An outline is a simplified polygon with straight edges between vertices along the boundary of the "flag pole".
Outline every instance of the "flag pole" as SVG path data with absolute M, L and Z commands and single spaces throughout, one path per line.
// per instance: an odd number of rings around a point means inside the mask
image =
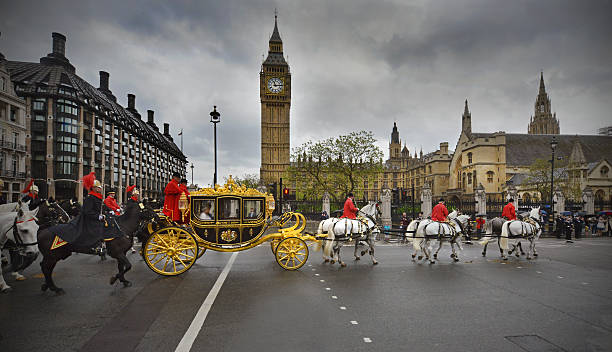
M 181 134 L 180 132 L 181 140 L 181 153 L 183 153 L 183 130 L 181 127 Z

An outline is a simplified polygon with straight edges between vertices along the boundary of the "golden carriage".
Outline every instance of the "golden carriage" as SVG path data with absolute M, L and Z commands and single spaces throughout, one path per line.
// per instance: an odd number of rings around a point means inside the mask
M 288 211 L 280 216 L 272 216 L 275 206 L 274 198 L 268 194 L 236 184 L 231 177 L 223 187 L 218 185 L 214 188 L 206 188 L 192 192 L 188 199 L 183 193 L 178 203 L 184 223 L 174 222 L 159 210 L 160 222 L 149 224 L 149 238 L 143 245 L 143 254 L 146 264 L 155 272 L 161 275 L 172 276 L 181 274 L 188 270 L 207 249 L 225 252 L 241 251 L 255 247 L 269 240 L 278 265 L 287 270 L 296 270 L 303 266 L 308 258 L 309 252 L 308 246 L 320 240 L 317 236 L 304 232 L 306 221 L 302 214 Z

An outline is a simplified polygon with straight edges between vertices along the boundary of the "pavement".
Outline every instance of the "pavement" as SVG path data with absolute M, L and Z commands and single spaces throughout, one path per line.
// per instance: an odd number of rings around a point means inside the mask
M 612 351 L 612 238 L 580 239 L 571 244 L 555 239 L 541 239 L 538 244 L 539 258 L 529 261 L 524 256 L 502 261 L 494 244 L 489 245 L 487 258 L 481 256 L 482 246 L 465 245 L 457 263 L 451 262 L 449 248 L 444 246 L 437 264 L 415 263 L 410 258 L 411 246 L 378 242 L 376 257 L 380 264 L 373 266 L 367 254 L 359 262 L 352 259 L 353 248 L 344 247 L 342 252 L 347 268 L 323 263 L 320 252 L 311 251 L 307 264 L 298 271 L 285 271 L 277 265 L 267 244 L 237 254 L 208 251 L 187 273 L 177 277 L 161 277 L 149 270 L 136 253 L 129 256 L 134 268 L 125 275 L 134 285 L 128 288 L 107 283 L 117 269 L 114 260 L 100 261 L 98 257 L 79 254 L 59 263 L 54 274 L 55 283 L 67 291 L 62 297 L 39 289 L 43 281 L 37 262 L 23 272 L 28 280 L 16 282 L 7 272 L 5 278 L 14 291 L 0 296 L 0 351 L 175 351 L 183 339 L 191 343 L 185 351 L 404 351 Z

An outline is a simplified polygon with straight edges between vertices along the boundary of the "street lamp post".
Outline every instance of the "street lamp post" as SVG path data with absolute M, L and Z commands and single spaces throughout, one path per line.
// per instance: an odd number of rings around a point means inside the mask
M 550 205 L 549 230 L 552 235 L 554 224 L 554 203 L 553 199 L 554 181 L 554 166 L 555 154 L 555 150 L 558 144 L 558 143 L 554 135 L 550 143 L 551 147 L 552 154 L 551 161 L 551 177 L 550 200 Z
M 193 175 L 194 167 L 193 163 L 191 163 L 191 167 L 189 168 L 191 168 L 192 180 L 191 184 L 194 185 L 194 177 Z
M 214 127 L 214 173 L 213 184 L 213 188 L 216 187 L 217 181 L 217 149 L 216 128 L 216 124 L 220 122 L 220 113 L 216 111 L 216 106 L 214 106 L 214 110 L 210 113 L 211 119 L 209 120 L 213 123 Z

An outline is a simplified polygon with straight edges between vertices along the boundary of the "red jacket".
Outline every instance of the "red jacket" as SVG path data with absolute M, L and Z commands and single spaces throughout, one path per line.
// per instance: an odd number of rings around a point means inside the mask
M 355 206 L 351 198 L 347 198 L 346 202 L 345 200 L 343 215 L 342 214 L 341 218 L 356 219 L 356 214 L 358 210 Z
M 431 216 L 431 219 L 435 221 L 446 221 L 447 217 L 449 213 L 447 209 L 444 204 L 439 203 L 433 208 Z
M 104 205 L 113 211 L 114 211 L 117 216 L 120 215 L 120 208 L 116 201 L 117 200 L 110 196 L 109 196 L 105 199 L 104 200 Z
M 502 213 L 502 217 L 504 217 L 508 219 L 509 220 L 514 220 L 518 219 L 516 217 L 515 208 L 512 202 L 510 202 L 505 206 L 504 207 Z
M 181 221 L 181 214 L 179 208 L 179 200 L 180 196 L 183 192 L 180 188 L 178 182 L 172 179 L 167 185 L 164 191 L 165 195 L 163 213 L 174 221 Z
M 478 218 L 476 219 L 477 229 L 482 229 L 482 226 L 485 224 L 486 220 L 482 218 Z

